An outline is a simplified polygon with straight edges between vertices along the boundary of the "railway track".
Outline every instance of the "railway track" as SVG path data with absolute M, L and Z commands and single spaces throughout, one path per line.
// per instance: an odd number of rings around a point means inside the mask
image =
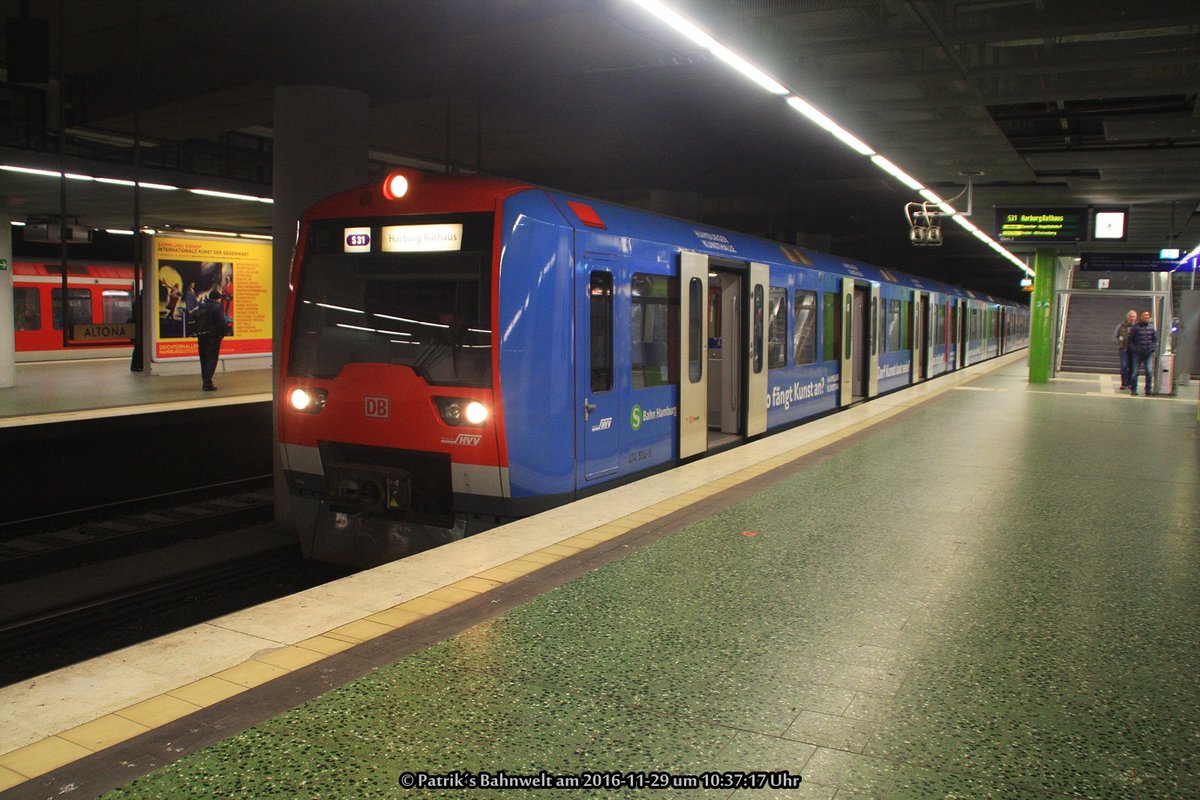
M 273 529 L 273 495 L 266 477 L 103 506 L 0 526 L 0 684 L 8 684 L 343 576 L 347 569 L 303 561 L 295 539 Z
M 273 498 L 270 475 L 264 475 L 236 481 L 205 486 L 167 494 L 128 500 L 0 524 L 0 584 L 121 556 L 140 548 L 152 548 L 235 528 L 267 523 L 273 518 Z

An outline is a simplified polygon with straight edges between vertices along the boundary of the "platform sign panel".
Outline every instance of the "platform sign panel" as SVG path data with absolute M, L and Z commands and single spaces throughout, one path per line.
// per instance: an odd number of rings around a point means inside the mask
M 1176 269 L 1178 262 L 1173 260 L 1164 260 L 1154 253 L 1082 253 L 1080 257 L 1079 271 L 1130 272 L 1168 272 Z
M 153 293 L 153 360 L 160 361 L 198 358 L 197 340 L 188 334 L 188 312 L 206 297 L 218 298 L 232 324 L 232 334 L 225 337 L 221 349 L 221 358 L 269 355 L 272 351 L 272 247 L 270 242 L 158 235 L 153 238 L 151 257 L 152 270 L 147 277 L 146 290 Z
M 1047 243 L 1083 241 L 1087 239 L 1089 216 L 1087 207 L 1037 207 L 1033 208 L 1017 207 L 996 207 L 995 212 L 995 231 L 998 241 L 1005 243 Z

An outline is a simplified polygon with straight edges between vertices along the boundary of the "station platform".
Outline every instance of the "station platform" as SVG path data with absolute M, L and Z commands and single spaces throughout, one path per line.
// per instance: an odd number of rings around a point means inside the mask
M 1200 614 L 1200 449 L 1197 445 L 1195 384 L 1178 397 L 1135 397 L 1117 391 L 1117 376 L 1077 375 L 1031 386 L 1019 352 L 541 515 L 61 671 L 0 689 L 0 797 L 420 797 L 476 797 L 482 790 L 454 787 L 527 775 L 543 782 L 590 782 L 591 788 L 524 788 L 530 798 L 658 795 L 654 785 L 723 798 L 1185 798 L 1200 786 Z
M 270 369 L 226 370 L 225 364 L 216 377 L 218 392 L 202 392 L 198 366 L 187 375 L 153 375 L 129 371 L 129 358 L 102 358 L 62 361 L 16 363 L 15 386 L 0 388 L 0 427 L 19 427 L 159 411 L 166 411 L 238 403 L 271 401 L 272 375 Z

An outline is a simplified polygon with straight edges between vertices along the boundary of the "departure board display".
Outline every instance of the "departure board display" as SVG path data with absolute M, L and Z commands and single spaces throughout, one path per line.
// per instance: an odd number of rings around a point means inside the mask
M 1088 208 L 1084 207 L 1050 208 L 996 207 L 995 224 L 997 240 L 1003 243 L 1038 242 L 1075 242 L 1087 239 Z

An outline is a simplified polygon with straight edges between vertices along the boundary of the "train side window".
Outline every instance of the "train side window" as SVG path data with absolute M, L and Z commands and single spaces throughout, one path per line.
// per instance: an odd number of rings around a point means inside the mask
M 880 342 L 884 338 L 880 335 L 882 318 L 879 312 L 879 298 L 872 297 L 870 303 L 870 329 L 872 332 L 872 340 L 870 344 L 871 356 L 877 356 L 880 348 Z
M 768 344 L 768 368 L 775 369 L 785 367 L 787 363 L 787 321 L 788 317 L 787 300 L 787 288 L 772 287 L 770 290 L 769 317 L 768 329 L 769 333 Z
M 754 374 L 761 373 L 763 369 L 764 357 L 764 334 L 762 322 L 765 300 L 763 288 L 760 283 L 754 287 L 753 300 L 752 361 Z
M 591 392 L 603 392 L 612 389 L 613 367 L 613 280 L 611 272 L 595 271 L 590 274 L 590 314 Z
M 68 325 L 94 323 L 92 308 L 91 291 L 86 289 L 67 289 L 68 311 Z M 55 330 L 62 330 L 63 326 L 62 315 L 62 289 L 52 289 L 52 299 L 53 326 Z
M 697 277 L 689 280 L 689 317 L 688 321 L 689 353 L 688 375 L 690 383 L 697 383 L 701 380 L 703 373 L 703 340 L 704 328 L 702 324 L 705 292 L 702 282 Z
M 793 337 L 794 363 L 798 365 L 814 363 L 815 357 L 816 339 L 815 335 L 816 323 L 816 293 L 808 291 L 796 291 L 794 296 L 795 310 L 795 319 Z
M 887 305 L 887 324 L 886 351 L 891 352 L 902 350 L 903 334 L 901 302 L 898 300 L 888 300 Z
M 132 303 L 131 292 L 127 290 L 104 290 L 102 295 L 103 301 L 103 323 L 124 323 L 132 320 Z
M 42 326 L 40 310 L 40 293 L 37 287 L 18 287 L 13 289 L 14 307 L 14 327 L 16 331 L 33 331 L 40 330 Z
M 823 296 L 823 360 L 828 361 L 838 360 L 840 327 L 839 311 L 840 305 L 840 294 L 832 292 L 826 292 Z
M 853 320 L 853 296 L 846 294 L 844 300 L 843 316 L 842 320 L 844 328 L 843 342 L 844 348 L 843 360 L 848 360 L 852 358 L 853 350 L 853 334 L 852 330 Z
M 636 389 L 679 383 L 679 278 L 666 276 L 635 273 L 632 277 L 631 348 L 632 387 Z

